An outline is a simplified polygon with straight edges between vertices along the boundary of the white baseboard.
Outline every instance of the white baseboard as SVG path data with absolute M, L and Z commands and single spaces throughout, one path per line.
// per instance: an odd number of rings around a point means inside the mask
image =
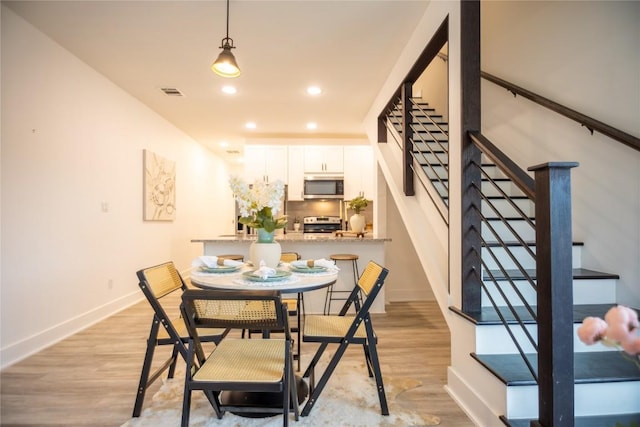
M 0 349 L 0 369 L 4 369 L 76 333 L 81 331 L 106 318 L 140 301 L 144 298 L 140 292 L 136 291 L 94 309 L 90 311 L 53 326 L 32 336 Z
M 492 412 L 488 405 L 481 396 L 479 396 L 453 368 L 449 366 L 448 373 L 448 383 L 445 387 L 446 391 L 456 403 L 467 415 L 476 426 L 485 427 L 505 427 L 496 414 Z

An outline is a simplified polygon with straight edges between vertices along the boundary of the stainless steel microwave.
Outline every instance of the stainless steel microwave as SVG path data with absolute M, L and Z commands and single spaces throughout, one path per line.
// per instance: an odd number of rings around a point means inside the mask
M 309 175 L 305 175 L 304 180 L 304 184 L 303 195 L 304 199 L 344 199 L 344 178 L 340 176 Z

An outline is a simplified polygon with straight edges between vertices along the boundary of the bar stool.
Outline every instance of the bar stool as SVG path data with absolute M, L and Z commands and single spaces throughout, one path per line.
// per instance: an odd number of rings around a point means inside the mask
M 331 310 L 331 301 L 346 301 L 349 295 L 352 291 L 352 289 L 346 290 L 334 290 L 334 284 L 328 287 L 325 299 L 324 314 L 330 314 Z M 357 265 L 358 255 L 352 254 L 332 254 L 328 257 L 336 263 L 336 265 L 340 262 L 352 262 L 353 282 L 353 286 L 356 286 L 359 276 L 358 267 Z M 363 298 L 359 295 L 361 303 Z

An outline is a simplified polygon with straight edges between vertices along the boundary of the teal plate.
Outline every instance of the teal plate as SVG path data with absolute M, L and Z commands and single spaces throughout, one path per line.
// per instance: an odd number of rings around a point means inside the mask
M 292 274 L 289 271 L 277 270 L 276 271 L 275 275 L 270 276 L 264 279 L 258 276 L 254 275 L 254 271 L 251 271 L 242 273 L 243 277 L 248 280 L 258 282 L 269 282 L 283 280 Z
M 241 266 L 220 266 L 212 267 L 201 266 L 200 271 L 207 273 L 224 273 L 233 272 L 239 270 Z
M 327 268 L 323 266 L 305 267 L 299 267 L 291 265 L 290 270 L 294 272 L 305 273 L 316 273 L 323 272 L 327 270 Z

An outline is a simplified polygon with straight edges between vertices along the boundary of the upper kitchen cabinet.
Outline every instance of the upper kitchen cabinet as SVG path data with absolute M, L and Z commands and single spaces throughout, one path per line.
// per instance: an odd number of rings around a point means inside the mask
M 282 146 L 246 145 L 244 149 L 245 162 L 244 172 L 245 178 L 250 182 L 257 180 L 268 182 L 274 182 L 281 179 L 286 184 L 288 180 L 288 161 L 287 146 Z
M 344 196 L 345 200 L 350 200 L 358 196 L 363 196 L 372 201 L 375 197 L 375 188 L 374 183 L 376 166 L 374 162 L 372 147 L 368 146 L 344 146 L 344 158 L 345 162 L 348 166 L 344 168 Z
M 303 196 L 304 186 L 304 147 L 300 146 L 289 146 L 288 151 L 288 162 L 289 166 L 288 173 L 288 201 L 300 201 L 304 200 Z
M 344 155 L 343 150 L 343 146 L 304 146 L 304 173 L 333 173 L 342 174 L 344 171 L 344 166 L 343 159 Z

